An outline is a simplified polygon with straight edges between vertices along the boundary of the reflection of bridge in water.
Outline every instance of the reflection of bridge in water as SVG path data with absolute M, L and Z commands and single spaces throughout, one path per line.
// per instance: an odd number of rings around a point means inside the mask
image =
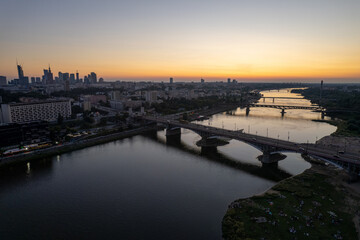
M 304 143 L 296 143 L 288 141 L 255 135 L 251 134 L 247 134 L 241 131 L 235 131 L 229 130 L 197 124 L 168 119 L 165 117 L 158 117 L 146 116 L 142 119 L 157 123 L 165 124 L 167 128 L 166 133 L 167 136 L 180 136 L 181 134 L 180 128 L 188 129 L 193 131 L 200 135 L 205 143 L 209 137 L 213 137 L 215 136 L 238 140 L 246 143 L 258 149 L 263 152 L 261 159 L 262 163 L 275 163 L 280 160 L 271 158 L 271 153 L 283 151 L 299 152 L 326 159 L 338 164 L 347 169 L 349 173 L 360 174 L 360 157 L 345 153 L 340 154 L 332 148 L 328 148 L 324 146 L 320 145 Z M 206 144 L 202 146 L 206 148 Z
M 287 172 L 283 170 L 279 169 L 277 165 L 269 164 L 262 164 L 261 166 L 249 163 L 245 163 L 232 158 L 220 152 L 215 148 L 206 149 L 202 148 L 201 151 L 194 148 L 188 146 L 182 142 L 180 136 L 173 138 L 166 137 L 166 140 L 159 138 L 156 133 L 154 134 L 149 133 L 144 135 L 155 141 L 161 142 L 165 144 L 169 147 L 178 149 L 187 153 L 200 156 L 205 158 L 206 160 L 214 162 L 231 168 L 240 170 L 252 175 L 265 179 L 272 181 L 279 181 L 292 176 L 292 175 Z

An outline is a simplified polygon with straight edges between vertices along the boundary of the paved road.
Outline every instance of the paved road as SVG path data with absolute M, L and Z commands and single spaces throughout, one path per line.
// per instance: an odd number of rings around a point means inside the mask
M 299 143 L 266 137 L 249 134 L 239 131 L 228 130 L 219 128 L 201 125 L 200 124 L 180 122 L 180 121 L 167 118 L 146 116 L 145 119 L 156 122 L 170 125 L 192 130 L 196 132 L 204 132 L 208 133 L 212 135 L 225 137 L 242 141 L 255 145 L 260 146 L 267 146 L 273 149 L 281 151 L 307 152 L 308 154 L 324 158 L 335 161 L 339 161 L 359 165 L 360 167 L 360 157 L 349 153 L 339 154 L 336 149 L 325 147 L 321 145 L 303 143 Z

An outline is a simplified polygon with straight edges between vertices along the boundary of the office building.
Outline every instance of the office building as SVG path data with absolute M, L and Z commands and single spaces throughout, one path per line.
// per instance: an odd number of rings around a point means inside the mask
M 43 82 L 45 84 L 52 84 L 54 83 L 53 74 L 52 74 L 50 66 L 49 67 L 48 69 L 44 69 Z
M 171 76 L 170 80 L 170 84 L 173 84 L 173 78 Z
M 71 73 L 70 76 L 70 82 L 71 84 L 75 84 L 75 74 Z
M 2 104 L 1 106 L 2 118 L 5 123 L 19 123 L 35 121 L 56 121 L 59 115 L 59 114 L 65 118 L 71 117 L 71 105 L 69 100 L 56 100 L 54 101 L 48 101 L 25 103 L 18 103 Z
M 90 77 L 90 80 L 91 78 L 90 83 L 96 83 L 97 81 L 97 77 L 96 73 L 92 72 L 91 71 L 89 79 Z
M 31 84 L 35 84 L 35 77 L 31 77 Z
M 0 76 L 0 86 L 7 85 L 7 83 L 6 76 Z
M 157 101 L 157 91 L 147 91 L 145 95 L 145 98 L 146 102 L 152 103 Z
M 24 76 L 23 70 L 21 65 L 17 64 L 18 76 L 18 78 L 19 80 L 23 78 Z

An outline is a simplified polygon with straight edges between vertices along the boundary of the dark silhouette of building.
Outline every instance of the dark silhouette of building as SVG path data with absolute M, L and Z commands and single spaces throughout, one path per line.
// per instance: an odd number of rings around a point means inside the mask
M 71 73 L 70 76 L 70 83 L 73 84 L 75 83 L 75 74 Z
M 23 70 L 21 65 L 17 64 L 18 76 L 18 78 L 19 80 L 23 78 L 24 76 Z
M 45 142 L 50 140 L 50 136 L 49 125 L 47 122 L 30 122 L 32 123 L 20 124 L 9 124 L 0 126 L 0 147 L 15 145 L 23 145 L 40 142 Z
M 6 76 L 0 76 L 0 86 L 3 85 L 7 85 L 7 83 Z
M 53 74 L 51 71 L 50 64 L 48 69 L 44 69 L 43 82 L 46 84 L 52 84 L 54 83 Z

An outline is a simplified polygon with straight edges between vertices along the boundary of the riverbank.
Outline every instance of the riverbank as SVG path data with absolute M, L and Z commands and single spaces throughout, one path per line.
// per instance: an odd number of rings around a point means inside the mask
M 40 159 L 52 157 L 57 155 L 73 151 L 101 144 L 117 140 L 129 137 L 148 132 L 149 131 L 153 131 L 155 127 L 141 127 L 139 128 L 125 131 L 111 134 L 103 136 L 100 136 L 71 143 L 69 143 L 31 152 L 26 154 L 22 154 L 16 155 L 9 157 L 4 158 L 0 158 L 0 167 L 6 166 L 6 165 L 25 162 L 32 161 Z
M 336 168 L 331 165 L 326 166 L 313 163 L 311 168 L 298 175 L 280 182 L 264 194 L 245 199 L 241 199 L 231 203 L 223 219 L 222 225 L 223 235 L 223 239 L 335 239 L 360 239 L 360 193 L 355 191 L 353 186 L 346 183 L 347 176 L 345 172 Z

